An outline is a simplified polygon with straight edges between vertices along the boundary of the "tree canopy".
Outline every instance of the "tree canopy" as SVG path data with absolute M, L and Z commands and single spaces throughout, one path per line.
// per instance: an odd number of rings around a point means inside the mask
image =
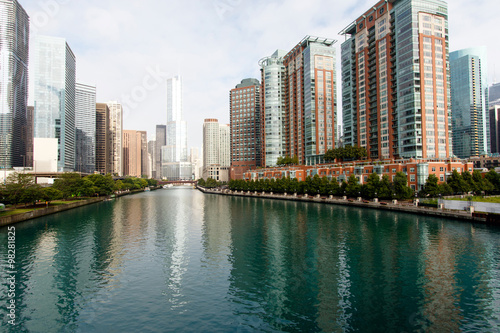
M 298 157 L 296 156 L 292 157 L 286 156 L 284 157 L 278 157 L 276 165 L 279 166 L 298 165 L 299 163 Z
M 25 204 L 35 202 L 37 197 L 41 194 L 41 187 L 35 183 L 35 177 L 29 174 L 19 173 L 13 173 L 7 177 L 5 185 L 2 188 L 2 195 L 10 202 L 15 205 L 21 203 Z
M 359 160 L 364 158 L 368 156 L 366 149 L 364 147 L 352 146 L 348 146 L 340 148 L 332 149 L 327 150 L 324 156 L 324 160 L 327 162 L 332 162 L 336 160 L 339 161 L 344 161 L 349 160 L 347 161 Z
M 9 202 L 15 205 L 22 203 L 35 203 L 40 200 L 47 201 L 82 197 L 103 196 L 110 195 L 118 190 L 137 189 L 141 189 L 150 186 L 156 186 L 157 180 L 149 180 L 131 177 L 124 180 L 115 181 L 111 175 L 94 174 L 82 178 L 80 174 L 76 173 L 65 173 L 55 180 L 53 186 L 43 188 L 39 185 L 35 183 L 35 178 L 31 174 L 19 173 L 13 173 L 7 179 L 5 185 L 1 187 L 1 196 Z

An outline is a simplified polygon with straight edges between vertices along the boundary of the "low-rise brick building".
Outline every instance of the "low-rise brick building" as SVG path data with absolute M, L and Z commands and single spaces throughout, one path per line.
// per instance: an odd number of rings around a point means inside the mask
M 381 176 L 387 175 L 392 182 L 395 178 L 396 173 L 401 172 L 405 173 L 408 178 L 408 186 L 415 190 L 421 190 L 430 175 L 433 174 L 438 178 L 439 183 L 444 183 L 455 169 L 460 173 L 467 171 L 472 172 L 475 165 L 471 162 L 457 159 L 435 160 L 407 159 L 409 160 L 389 160 L 377 162 L 370 162 L 366 161 L 342 163 L 326 164 L 311 166 L 296 166 L 272 168 L 253 170 L 246 173 L 244 179 L 249 180 L 291 178 L 296 178 L 300 181 L 304 181 L 308 176 L 312 177 L 316 175 L 336 180 L 340 183 L 348 180 L 351 175 L 355 175 L 361 185 L 367 181 L 369 174 L 375 173 Z

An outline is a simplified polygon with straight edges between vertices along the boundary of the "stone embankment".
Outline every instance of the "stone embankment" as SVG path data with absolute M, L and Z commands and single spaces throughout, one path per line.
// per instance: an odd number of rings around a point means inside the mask
M 0 227 L 9 225 L 24 221 L 41 217 L 76 208 L 92 204 L 106 200 L 105 196 L 98 198 L 94 198 L 56 206 L 50 206 L 46 208 L 34 210 L 29 212 L 18 214 L 8 216 L 0 217 Z
M 419 207 L 411 203 L 403 202 L 399 203 L 395 200 L 391 202 L 379 202 L 376 199 L 372 201 L 364 200 L 360 198 L 356 199 L 349 199 L 345 197 L 341 198 L 330 196 L 331 197 L 290 194 L 275 194 L 271 192 L 240 191 L 236 191 L 216 189 L 208 189 L 198 186 L 197 189 L 204 193 L 210 194 L 234 196 L 272 199 L 330 204 L 383 210 L 424 215 L 444 218 L 456 220 L 463 220 L 478 223 L 485 223 L 499 225 L 499 223 L 490 219 L 486 216 L 481 214 L 474 214 L 470 212 L 453 210 L 442 209 L 427 207 Z

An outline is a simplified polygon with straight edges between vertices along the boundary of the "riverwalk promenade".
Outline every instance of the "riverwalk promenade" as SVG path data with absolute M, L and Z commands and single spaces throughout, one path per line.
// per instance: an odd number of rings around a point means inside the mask
M 412 203 L 395 201 L 391 202 L 383 202 L 354 199 L 341 198 L 332 196 L 326 197 L 318 195 L 314 196 L 309 195 L 283 194 L 276 194 L 271 192 L 239 191 L 235 191 L 219 189 L 209 189 L 197 186 L 197 189 L 204 193 L 209 194 L 242 197 L 247 197 L 269 199 L 319 203 L 375 209 L 431 216 L 449 219 L 467 221 L 475 223 L 500 225 L 488 219 L 486 215 L 478 214 L 474 214 L 470 212 L 435 208 L 430 207 L 416 206 Z
M 144 192 L 144 188 L 139 190 L 116 192 L 113 197 L 111 196 L 103 196 L 95 198 L 89 198 L 66 203 L 66 204 L 54 206 L 47 206 L 46 208 L 42 208 L 34 209 L 28 212 L 11 215 L 4 216 L 0 216 L 0 227 L 2 227 L 29 220 L 62 212 L 65 211 L 105 201 L 112 200 L 112 198 L 117 198 L 122 196 L 135 194 Z M 153 190 L 160 189 L 161 187 L 151 188 Z

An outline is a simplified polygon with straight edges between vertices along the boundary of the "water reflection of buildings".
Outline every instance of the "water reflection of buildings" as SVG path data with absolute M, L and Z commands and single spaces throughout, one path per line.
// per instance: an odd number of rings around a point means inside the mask
M 208 196 L 205 200 L 203 215 L 202 238 L 205 263 L 210 266 L 230 266 L 232 244 L 231 233 L 231 201 L 218 196 Z
M 423 244 L 420 260 L 422 283 L 422 309 L 416 319 L 415 325 L 426 331 L 462 331 L 477 330 L 479 326 L 481 331 L 496 331 L 500 322 L 500 311 L 498 307 L 500 300 L 499 284 L 500 270 L 498 263 L 500 259 L 498 248 L 494 249 L 490 244 L 499 243 L 498 240 L 484 239 L 483 236 L 492 234 L 479 232 L 470 224 L 441 223 L 433 228 L 427 225 L 423 227 L 421 239 Z M 463 316 L 472 314 L 482 314 L 467 319 Z
M 327 221 L 321 221 L 321 225 L 318 229 L 317 241 L 318 249 L 317 267 L 318 271 L 318 287 L 316 309 L 317 307 L 317 324 L 324 332 L 335 332 L 342 331 L 349 326 L 351 302 L 350 298 L 351 296 L 350 265 L 348 255 L 348 247 L 347 242 L 348 234 L 345 229 L 346 225 L 334 219 Z M 338 215 L 337 207 L 330 207 L 330 212 L 331 216 Z M 332 289 L 332 284 L 337 287 Z
M 466 299 L 489 299 L 488 303 L 476 305 L 478 312 L 485 313 L 497 299 L 500 293 L 494 294 L 495 279 L 484 276 L 499 271 L 483 262 L 496 263 L 500 258 L 486 259 L 495 250 L 485 249 L 482 241 L 471 240 L 475 247 L 474 252 L 486 258 L 480 262 L 468 262 L 464 255 L 471 245 L 461 240 L 478 237 L 460 224 L 439 224 L 427 218 L 367 211 L 347 208 L 274 201 L 266 202 L 248 198 L 231 198 L 232 269 L 230 294 L 238 300 L 252 299 L 246 313 L 259 313 L 264 325 L 269 325 L 274 329 L 282 329 L 289 319 L 298 330 L 338 331 L 356 327 L 368 330 L 376 323 L 383 323 L 388 331 L 402 329 L 410 330 L 418 328 L 440 331 L 458 331 L 463 325 L 463 311 L 471 311 Z M 469 289 L 470 297 L 460 290 L 459 283 L 468 279 L 467 286 L 479 285 L 479 290 Z M 467 278 L 470 269 L 462 269 L 468 265 L 478 274 Z M 309 322 L 304 318 L 314 318 L 314 322 Z
M 73 330 L 77 320 L 90 322 L 101 311 L 95 308 L 102 306 L 103 301 L 110 297 L 111 292 L 117 285 L 116 276 L 121 273 L 118 267 L 113 267 L 113 262 L 120 261 L 120 255 L 114 255 L 111 250 L 113 238 L 109 221 L 96 218 L 104 210 L 105 214 L 110 212 L 106 207 L 95 208 L 90 216 L 81 211 L 71 212 L 68 220 L 61 222 L 47 222 L 48 229 L 44 230 L 34 224 L 29 228 L 39 228 L 34 231 L 20 230 L 31 236 L 23 237 L 23 248 L 32 249 L 30 254 L 25 257 L 26 261 L 17 279 L 19 286 L 26 286 L 22 296 L 19 318 L 29 317 L 30 321 L 20 324 L 28 331 L 46 331 L 48 327 Z
M 197 208 L 203 201 L 193 202 L 200 197 L 192 194 L 199 194 L 190 190 L 169 190 L 164 198 L 164 207 L 161 215 L 159 215 L 161 228 L 168 228 L 169 234 L 165 235 L 164 243 L 161 245 L 161 249 L 163 258 L 163 271 L 165 282 L 165 289 L 162 293 L 166 298 L 170 304 L 172 310 L 175 309 L 181 313 L 181 308 L 187 306 L 188 300 L 186 288 L 189 288 L 187 280 L 188 267 L 190 263 L 190 252 L 194 243 L 198 243 L 198 241 L 190 242 L 198 237 L 194 232 L 201 227 L 192 225 L 193 222 L 199 220 L 201 213 Z

